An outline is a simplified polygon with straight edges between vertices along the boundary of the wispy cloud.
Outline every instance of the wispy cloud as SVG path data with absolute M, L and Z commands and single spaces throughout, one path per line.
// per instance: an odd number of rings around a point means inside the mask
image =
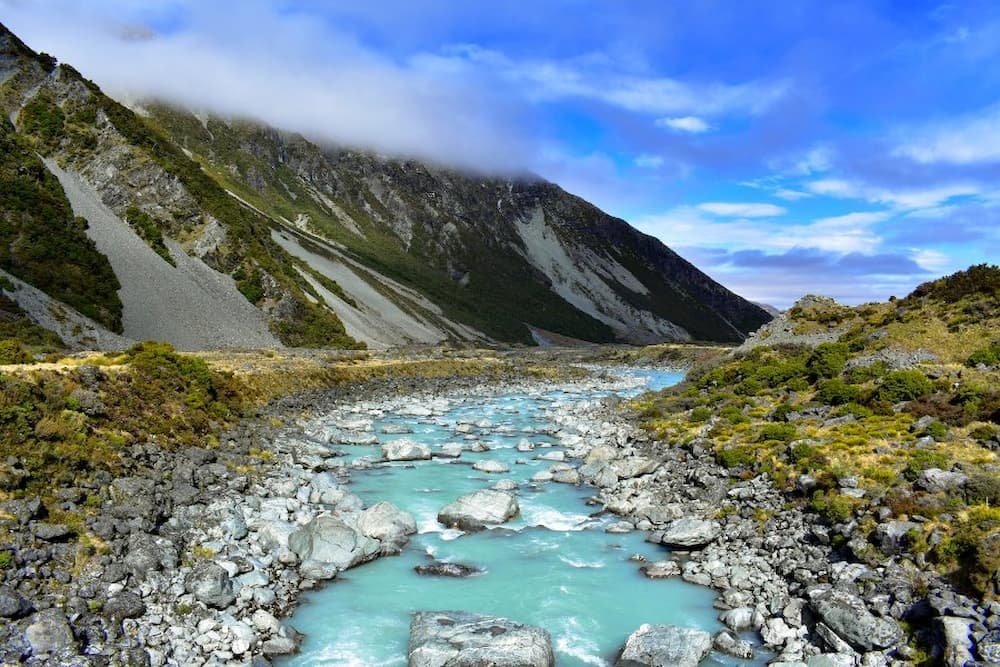
M 895 149 L 895 154 L 910 158 L 920 163 L 947 163 L 959 165 L 1000 162 L 1000 104 L 973 113 L 907 130 L 907 136 Z
M 656 119 L 655 124 L 660 127 L 668 128 L 676 131 L 696 134 L 706 132 L 711 129 L 711 125 L 702 118 L 695 116 L 683 116 L 681 117 L 665 117 Z
M 698 209 L 718 216 L 727 217 L 758 218 L 764 218 L 780 216 L 787 212 L 785 208 L 773 204 L 765 203 L 723 202 L 708 202 L 697 205 Z
M 855 181 L 831 178 L 812 181 L 806 184 L 807 189 L 815 194 L 838 198 L 863 200 L 873 203 L 890 205 L 899 209 L 918 209 L 935 207 L 955 198 L 978 195 L 984 190 L 981 186 L 971 183 L 954 183 L 934 185 L 920 188 L 893 188 L 877 186 Z
M 645 168 L 656 168 L 662 166 L 665 160 L 662 156 L 646 154 L 641 154 L 635 158 L 634 162 L 638 167 Z

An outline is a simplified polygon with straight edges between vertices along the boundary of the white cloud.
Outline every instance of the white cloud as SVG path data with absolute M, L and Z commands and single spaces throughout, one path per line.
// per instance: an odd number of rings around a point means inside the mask
M 689 133 L 704 133 L 712 128 L 705 120 L 696 116 L 683 116 L 681 117 L 666 117 L 657 119 L 654 123 L 658 126 Z
M 751 203 L 707 202 L 698 205 L 698 209 L 718 216 L 729 217 L 759 218 L 780 216 L 787 212 L 785 208 L 773 204 L 763 203 Z
M 931 272 L 938 274 L 942 274 L 946 272 L 952 264 L 952 260 L 949 256 L 942 252 L 931 249 L 914 249 L 913 254 L 914 260 L 923 268 Z
M 959 165 L 1000 162 L 1000 105 L 995 105 L 968 115 L 906 131 L 907 137 L 901 141 L 893 153 L 907 157 L 921 163 L 947 163 Z
M 806 184 L 807 189 L 815 194 L 839 198 L 864 200 L 873 203 L 890 205 L 897 209 L 906 210 L 936 207 L 956 197 L 973 196 L 980 194 L 982 189 L 979 185 L 961 183 L 931 186 L 922 188 L 894 189 L 868 185 L 863 183 L 830 178 L 817 180 Z
M 660 214 L 642 217 L 634 221 L 636 227 L 663 240 L 668 245 L 674 247 L 700 247 L 724 249 L 728 251 L 748 249 L 770 251 L 787 251 L 797 247 L 839 253 L 854 252 L 868 254 L 878 251 L 883 239 L 874 227 L 892 216 L 890 211 L 857 212 L 839 216 L 815 219 L 805 223 L 794 224 L 758 219 L 721 220 L 706 215 L 702 207 L 680 206 Z
M 642 154 L 635 158 L 634 162 L 636 166 L 643 168 L 658 168 L 664 164 L 664 158 L 658 155 Z
M 576 97 L 596 100 L 634 112 L 675 115 L 679 113 L 687 126 L 695 127 L 703 114 L 714 115 L 727 113 L 756 114 L 764 112 L 785 94 L 790 84 L 783 80 L 755 80 L 734 84 L 718 82 L 692 83 L 668 77 L 638 75 L 613 67 L 612 60 L 593 55 L 563 60 L 516 59 L 496 50 L 486 49 L 474 44 L 452 45 L 444 54 L 423 54 L 415 59 L 422 67 L 447 72 L 480 71 L 515 84 L 536 99 L 546 100 Z
M 773 192 L 774 196 L 789 201 L 796 201 L 813 196 L 810 193 L 788 188 L 779 188 Z

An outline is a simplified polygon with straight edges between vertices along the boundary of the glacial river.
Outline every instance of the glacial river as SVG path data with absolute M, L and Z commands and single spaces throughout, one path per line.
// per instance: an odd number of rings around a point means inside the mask
M 596 490 L 551 482 L 533 483 L 529 478 L 553 464 L 536 456 L 561 449 L 551 431 L 550 415 L 568 402 L 606 397 L 607 391 L 581 390 L 574 392 L 509 393 L 489 398 L 455 398 L 444 413 L 428 417 L 388 415 L 375 421 L 375 431 L 382 442 L 401 437 L 412 438 L 437 449 L 447 442 L 485 442 L 490 450 L 480 453 L 465 451 L 457 462 L 442 458 L 414 463 L 394 463 L 352 472 L 351 490 L 370 505 L 385 499 L 414 515 L 419 530 L 400 556 L 383 558 L 345 572 L 321 590 L 307 593 L 289 622 L 307 636 L 300 654 L 280 664 L 297 666 L 334 665 L 354 666 L 405 665 L 410 617 L 415 610 L 458 610 L 497 615 L 544 628 L 551 634 L 558 666 L 610 665 L 627 636 L 645 622 L 673 624 L 719 631 L 714 591 L 673 578 L 650 581 L 639 572 L 640 564 L 629 558 L 638 553 L 653 562 L 667 556 L 665 548 L 645 542 L 641 531 L 615 535 L 604 530 L 617 519 L 613 516 L 591 516 L 598 508 L 585 502 Z M 462 494 L 491 486 L 501 479 L 517 480 L 521 516 L 500 527 L 470 535 L 446 529 L 435 520 L 439 510 Z M 413 569 L 434 559 L 481 567 L 484 573 L 465 578 L 420 576 Z M 681 373 L 661 371 L 629 372 L 643 384 L 621 393 L 634 394 L 646 388 L 657 389 L 680 382 Z M 500 460 L 510 465 L 509 474 L 484 474 L 470 468 L 476 460 Z M 378 456 L 378 446 L 343 446 L 349 457 Z M 713 653 L 704 664 L 722 665 L 749 664 Z M 401 424 L 414 431 L 404 435 L 382 434 L 382 427 Z M 537 446 L 533 452 L 520 452 L 515 447 L 525 438 Z M 456 434 L 457 425 L 481 422 L 469 434 Z

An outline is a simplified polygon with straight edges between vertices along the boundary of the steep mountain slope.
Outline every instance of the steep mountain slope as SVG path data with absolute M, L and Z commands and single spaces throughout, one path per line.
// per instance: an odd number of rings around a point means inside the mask
M 249 122 L 188 113 L 159 104 L 146 104 L 141 112 L 194 156 L 231 191 L 288 227 L 296 227 L 331 241 L 347 256 L 432 298 L 447 314 L 498 339 L 529 341 L 530 326 L 597 342 L 618 339 L 636 342 L 697 339 L 736 341 L 771 317 L 767 313 L 726 290 L 659 242 L 552 184 L 531 176 L 509 179 L 451 171 L 411 160 L 393 159 L 348 149 L 323 149 L 300 136 Z
M 29 255 L 9 259 L 2 267 L 79 312 L 130 338 L 163 338 L 186 348 L 279 344 L 342 347 L 358 347 L 333 312 L 317 304 L 312 288 L 295 270 L 289 256 L 270 240 L 268 219 L 239 205 L 173 144 L 70 67 L 33 51 L 0 25 L 0 105 L 5 113 L 4 137 L 21 148 L 4 154 L 10 171 L 25 184 L 24 174 L 36 173 L 33 186 L 10 191 L 25 201 L 10 201 L 6 187 L 3 211 L 9 232 L 32 237 Z M 62 187 L 37 158 L 42 155 L 76 195 L 72 212 Z M 138 238 L 151 252 L 136 254 Z M 51 199 L 50 211 L 37 206 Z M 20 211 L 35 211 L 34 219 Z
M 65 254 L 95 268 L 74 294 L 51 282 L 60 272 L 35 270 L 8 257 L 0 267 L 127 338 L 163 338 L 183 348 L 285 344 L 342 347 L 498 341 L 533 343 L 541 331 L 593 342 L 688 340 L 739 341 L 771 316 L 711 280 L 659 242 L 538 177 L 500 178 L 466 173 L 345 149 L 321 148 L 302 137 L 248 122 L 195 114 L 154 103 L 129 109 L 109 98 L 71 67 L 32 51 L 0 25 L 0 105 L 11 122 L 3 127 L 4 140 L 16 143 L 9 172 L 36 171 L 45 191 L 63 207 L 56 217 L 73 248 Z M 12 234 L 40 228 L 5 211 Z M 3 204 L 13 212 L 32 209 L 14 202 Z

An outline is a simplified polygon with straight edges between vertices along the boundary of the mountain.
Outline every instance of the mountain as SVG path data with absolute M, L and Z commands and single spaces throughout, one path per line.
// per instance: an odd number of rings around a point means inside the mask
M 254 122 L 199 114 L 150 101 L 122 106 L 65 63 L 34 52 L 0 25 L 0 104 L 5 112 L 0 131 L 4 143 L 2 221 L 5 247 L 31 249 L 0 256 L 0 269 L 26 289 L 4 292 L 38 322 L 40 301 L 17 297 L 32 286 L 74 313 L 67 343 L 86 345 L 106 329 L 131 339 L 160 338 L 185 348 L 285 345 L 343 347 L 460 342 L 542 342 L 554 335 L 594 342 L 653 342 L 690 339 L 737 342 L 771 318 L 768 313 L 722 287 L 661 243 L 554 185 L 534 176 L 502 177 L 471 173 L 319 143 Z M 65 258 L 66 270 L 51 270 Z M 44 200 L 51 211 L 32 205 Z

